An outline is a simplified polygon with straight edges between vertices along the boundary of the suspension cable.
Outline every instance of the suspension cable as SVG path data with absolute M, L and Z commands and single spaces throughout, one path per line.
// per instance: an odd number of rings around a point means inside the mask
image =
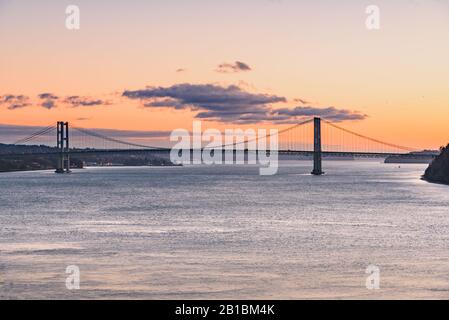
M 87 135 L 91 136 L 105 140 L 116 143 L 129 146 L 142 148 L 147 149 L 164 149 L 162 150 L 169 149 L 159 147 L 143 145 L 124 141 L 113 138 L 111 138 L 101 134 L 93 132 L 93 131 L 86 129 L 74 127 L 71 127 L 74 129 L 78 131 Z
M 33 140 L 38 137 L 46 134 L 52 130 L 55 129 L 55 126 L 48 126 L 38 131 L 27 137 L 21 139 L 13 143 L 14 144 L 16 145 L 23 144 L 32 140 Z
M 271 138 L 274 134 L 268 134 L 270 135 L 266 135 L 263 137 L 257 137 L 253 139 L 244 141 L 242 142 L 237 142 L 233 143 L 207 147 L 203 148 L 204 149 L 223 149 L 230 146 L 235 146 L 260 140 L 261 139 Z M 313 119 L 309 119 L 293 126 L 280 131 L 275 134 L 279 135 L 286 132 L 309 123 L 313 121 Z
M 337 129 L 341 130 L 345 132 L 359 137 L 365 139 L 384 145 L 394 148 L 410 152 L 419 150 L 415 148 L 411 148 L 398 145 L 382 141 L 377 139 L 371 138 L 355 132 L 349 130 L 341 127 L 327 120 L 323 119 L 322 120 L 322 121 Z

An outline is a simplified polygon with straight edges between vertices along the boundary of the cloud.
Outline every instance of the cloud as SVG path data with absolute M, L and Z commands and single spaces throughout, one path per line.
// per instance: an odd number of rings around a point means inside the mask
M 55 101 L 53 100 L 45 100 L 45 101 L 41 103 L 41 106 L 47 109 L 52 109 L 56 107 Z
M 274 110 L 272 114 L 281 118 L 284 117 L 288 117 L 290 121 L 300 118 L 309 117 L 321 117 L 326 119 L 330 121 L 338 122 L 352 120 L 363 120 L 367 118 L 367 115 L 359 112 L 345 109 L 338 109 L 334 107 L 321 108 L 308 106 L 300 107 L 289 109 L 285 108 Z
M 176 73 L 181 73 L 186 71 L 186 69 L 182 68 L 180 68 L 176 70 Z
M 187 110 L 197 111 L 196 118 L 200 119 L 225 122 L 241 123 L 245 124 L 265 122 L 281 124 L 286 123 L 294 123 L 312 117 L 321 117 L 331 121 L 337 122 L 349 120 L 364 120 L 367 116 L 359 112 L 331 107 L 324 108 L 307 106 L 301 106 L 293 108 L 273 108 L 272 105 L 279 103 L 287 103 L 287 98 L 275 95 L 250 93 L 235 85 L 224 87 L 212 84 L 185 84 L 174 85 L 170 87 L 149 87 L 145 89 L 133 91 L 125 91 L 122 95 L 127 98 L 141 100 L 144 107 L 153 108 L 170 108 L 178 110 Z
M 43 100 L 40 105 L 41 106 L 47 109 L 52 109 L 56 107 L 56 103 L 55 103 L 59 98 L 59 97 L 51 93 L 42 93 L 38 95 L 38 96 L 39 99 Z
M 298 98 L 293 101 L 298 102 L 304 105 L 311 103 L 307 101 L 307 100 L 299 98 Z
M 50 93 L 43 93 L 38 95 L 38 97 L 41 99 L 50 99 L 55 100 L 59 99 L 58 97 Z
M 227 63 L 220 64 L 216 70 L 216 72 L 223 73 L 230 73 L 245 72 L 250 71 L 252 70 L 250 66 L 243 62 L 237 61 L 233 64 Z
M 0 124 L 0 139 L 1 143 L 13 143 L 13 142 L 33 134 L 36 132 L 46 128 L 47 127 L 33 126 L 11 125 L 4 124 Z M 48 138 L 54 135 L 53 131 L 45 134 L 44 135 L 47 139 Z
M 109 104 L 109 103 L 100 99 L 94 99 L 89 97 L 75 96 L 67 96 L 63 101 L 63 103 L 68 104 L 72 107 L 87 106 L 95 106 Z M 56 103 L 59 99 L 59 97 L 51 93 L 43 93 L 37 96 L 42 100 L 44 100 L 40 105 L 45 108 L 50 109 L 56 107 Z
M 88 106 L 92 106 L 109 105 L 110 103 L 106 101 L 99 99 L 93 99 L 88 97 L 74 96 L 70 96 L 65 98 L 64 102 L 72 106 L 73 107 Z
M 195 111 L 199 111 L 197 118 L 229 122 L 234 121 L 238 122 L 243 115 L 266 114 L 270 111 L 270 105 L 275 103 L 286 102 L 286 98 L 274 95 L 249 93 L 243 90 L 237 86 L 233 85 L 226 87 L 210 84 L 180 84 L 169 87 L 156 87 L 133 91 L 124 91 L 123 96 L 132 99 L 141 99 L 146 107 L 167 107 L 177 109 L 189 109 Z
M 122 139 L 127 139 L 131 140 L 140 141 L 147 139 L 169 138 L 171 131 L 145 131 L 123 130 L 108 129 L 86 128 L 97 133 L 111 137 Z M 31 135 L 36 132 L 45 128 L 46 127 L 34 126 L 12 125 L 0 124 L 0 141 L 9 141 L 11 142 Z M 56 132 L 50 132 L 45 135 L 47 137 L 52 137 Z M 72 134 L 76 134 L 74 131 Z
M 101 99 L 96 99 L 88 97 L 76 96 L 69 96 L 63 99 L 52 93 L 46 92 L 37 95 L 38 101 L 38 105 L 44 108 L 48 109 L 52 109 L 57 107 L 57 103 L 58 101 L 62 103 L 70 105 L 72 107 L 87 106 L 91 106 L 108 105 L 112 103 Z M 32 105 L 28 96 L 22 95 L 17 95 L 7 94 L 0 97 L 0 106 L 5 105 L 11 110 L 28 107 Z
M 0 96 L 0 105 L 6 105 L 8 109 L 13 110 L 26 107 L 32 105 L 29 101 L 29 97 L 24 95 L 19 95 L 5 94 L 7 95 Z
M 173 108 L 178 110 L 185 109 L 185 107 L 183 103 L 175 99 L 167 98 L 168 99 L 164 99 L 152 101 L 145 103 L 144 104 L 145 107 L 166 108 Z

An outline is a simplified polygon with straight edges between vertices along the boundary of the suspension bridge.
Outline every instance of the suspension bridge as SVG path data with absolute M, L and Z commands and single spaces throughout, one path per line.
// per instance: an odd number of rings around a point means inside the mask
M 339 157 L 345 156 L 358 157 L 379 157 L 398 156 L 418 158 L 423 157 L 429 157 L 429 154 L 420 153 L 414 148 L 407 147 L 373 138 L 344 128 L 330 121 L 316 117 L 291 126 L 277 132 L 278 143 L 278 150 L 267 150 L 267 152 L 276 152 L 284 154 L 308 156 L 313 158 L 313 166 L 312 175 L 323 175 L 322 157 L 332 156 Z M 70 157 L 97 154 L 144 153 L 170 153 L 171 148 L 162 146 L 154 146 L 140 143 L 134 139 L 130 141 L 109 136 L 95 130 L 77 127 L 70 127 L 68 122 L 60 121 L 55 125 L 47 126 L 11 144 L 15 146 L 35 146 L 35 148 L 27 148 L 22 152 L 1 153 L 0 157 L 6 157 L 13 158 L 29 156 L 52 156 L 57 158 L 56 173 L 70 173 L 71 163 Z M 249 147 L 252 140 L 247 139 L 242 141 L 224 145 L 218 145 L 213 148 L 218 149 L 250 152 L 259 150 L 250 150 Z M 270 139 L 270 135 L 266 135 L 265 139 Z

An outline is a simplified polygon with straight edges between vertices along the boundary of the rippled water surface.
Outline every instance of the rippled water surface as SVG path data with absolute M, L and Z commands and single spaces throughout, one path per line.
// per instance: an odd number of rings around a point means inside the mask
M 355 162 L 325 162 L 326 176 L 318 177 L 309 176 L 311 164 L 307 162 L 283 162 L 278 175 L 261 177 L 256 167 L 239 166 L 151 168 L 92 168 L 76 171 L 70 175 L 56 175 L 49 171 L 0 174 L 0 298 L 51 298 L 214 299 L 362 298 L 449 298 L 449 186 L 429 184 L 419 179 L 426 165 L 386 165 L 377 161 Z M 381 290 L 367 290 L 365 269 L 370 265 L 379 266 L 381 273 Z M 77 265 L 81 272 L 81 290 L 66 290 L 67 265 Z

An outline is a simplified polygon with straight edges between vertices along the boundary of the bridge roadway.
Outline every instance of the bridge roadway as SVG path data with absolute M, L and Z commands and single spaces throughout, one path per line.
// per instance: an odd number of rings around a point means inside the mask
M 164 148 L 159 149 L 155 148 L 156 149 L 70 149 L 69 154 L 72 156 L 103 154 L 143 154 L 150 153 L 169 154 L 172 149 Z M 375 152 L 357 152 L 335 151 L 321 151 L 322 156 L 333 156 L 337 157 L 339 156 L 343 157 L 347 156 L 362 157 L 366 158 L 369 157 L 374 157 L 379 158 L 391 156 L 399 156 L 413 158 L 435 157 L 434 155 L 426 154 L 391 153 Z M 29 156 L 60 156 L 59 150 L 54 152 L 28 153 L 22 153 L 0 154 L 0 158 L 28 157 Z M 278 150 L 278 154 L 283 154 L 309 156 L 313 156 L 315 151 Z M 222 152 L 231 151 L 237 152 L 242 150 L 222 150 Z M 200 150 L 190 149 L 190 153 L 197 152 Z M 250 150 L 252 151 L 245 150 L 245 153 L 252 152 L 258 152 L 255 150 Z M 206 153 L 208 149 L 203 149 Z

